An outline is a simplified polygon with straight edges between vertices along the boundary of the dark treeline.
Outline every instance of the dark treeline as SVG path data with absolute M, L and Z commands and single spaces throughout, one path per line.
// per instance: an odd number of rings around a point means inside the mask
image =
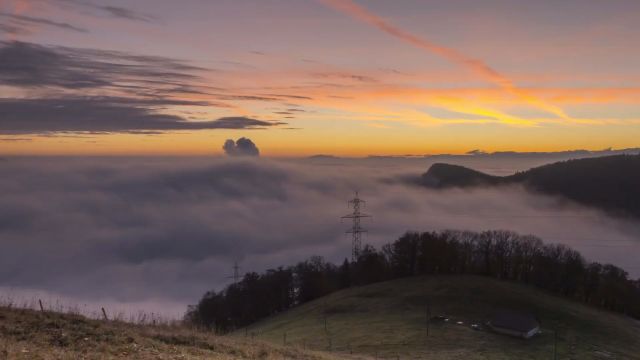
M 341 289 L 398 278 L 429 274 L 478 274 L 532 285 L 578 301 L 640 318 L 640 281 L 631 281 L 625 271 L 613 265 L 588 262 L 576 251 L 564 245 L 544 244 L 539 238 L 532 236 L 522 236 L 510 231 L 486 231 L 481 233 L 453 231 L 438 232 L 407 233 L 394 242 L 386 245 L 379 251 L 370 246 L 365 247 L 356 262 L 345 261 L 339 266 L 326 262 L 320 257 L 313 257 L 294 266 L 269 270 L 262 274 L 249 273 L 240 281 L 219 292 L 208 291 L 197 305 L 190 307 L 185 319 L 195 324 L 224 332 L 238 328 Z

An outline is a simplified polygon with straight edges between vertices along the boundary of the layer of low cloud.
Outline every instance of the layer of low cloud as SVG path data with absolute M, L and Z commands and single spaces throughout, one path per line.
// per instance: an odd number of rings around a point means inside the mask
M 254 144 L 252 140 L 243 137 L 235 141 L 231 139 L 226 140 L 223 146 L 223 149 L 226 155 L 234 157 L 241 156 L 247 156 L 256 157 L 260 155 L 258 147 Z
M 309 159 L 293 161 L 212 158 L 206 159 L 119 158 L 115 159 L 45 159 L 9 158 L 1 163 L 3 175 L 0 179 L 0 236 L 3 246 L 0 256 L 0 285 L 17 293 L 22 289 L 47 291 L 66 296 L 79 302 L 129 304 L 134 307 L 142 303 L 172 304 L 170 312 L 175 314 L 175 305 L 193 303 L 207 290 L 224 286 L 234 261 L 239 260 L 244 271 L 258 271 L 299 261 L 311 255 L 322 255 L 333 261 L 341 261 L 350 254 L 350 240 L 343 232 L 350 225 L 339 221 L 349 211 L 345 202 L 357 189 L 367 201 L 367 212 L 375 216 L 363 225 L 370 231 L 365 241 L 378 246 L 393 240 L 406 230 L 466 229 L 470 230 L 507 229 L 538 235 L 548 242 L 561 242 L 575 247 L 590 259 L 620 265 L 637 277 L 640 273 L 635 256 L 640 250 L 640 226 L 551 197 L 532 195 L 519 188 L 432 191 L 388 180 L 426 170 L 430 161 L 423 159 Z M 474 156 L 476 168 L 485 171 L 498 168 L 511 172 L 521 169 L 499 161 L 487 162 Z

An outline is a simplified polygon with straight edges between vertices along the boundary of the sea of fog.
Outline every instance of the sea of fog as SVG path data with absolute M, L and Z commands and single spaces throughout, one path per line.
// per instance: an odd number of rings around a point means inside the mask
M 342 159 L 329 157 L 306 159 L 153 158 L 8 158 L 0 161 L 0 301 L 35 305 L 34 299 L 41 299 L 50 307 L 72 306 L 90 315 L 103 306 L 113 313 L 155 312 L 169 318 L 178 318 L 208 290 L 222 288 L 229 283 L 234 261 L 238 261 L 243 273 L 292 264 L 316 254 L 338 263 L 350 255 L 350 239 L 344 232 L 350 225 L 339 218 L 349 212 L 347 201 L 357 189 L 367 202 L 365 211 L 374 217 L 363 222 L 369 232 L 364 241 L 378 247 L 397 238 L 405 231 L 506 229 L 539 236 L 546 242 L 566 244 L 580 251 L 588 260 L 613 263 L 627 270 L 633 278 L 640 276 L 637 256 L 640 252 L 640 222 L 608 217 L 604 213 L 559 199 L 528 192 L 518 187 L 436 191 L 411 185 L 402 179 L 423 173 L 436 161 L 460 164 L 497 175 L 504 175 L 565 158 L 565 155 Z

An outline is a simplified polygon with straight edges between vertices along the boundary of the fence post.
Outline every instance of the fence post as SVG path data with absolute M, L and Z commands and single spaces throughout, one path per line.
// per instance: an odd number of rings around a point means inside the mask
M 108 321 L 107 313 L 106 312 L 104 308 L 104 307 L 101 308 L 103 316 L 103 317 L 105 321 Z
M 429 328 L 430 324 L 431 312 L 430 302 L 428 300 L 427 303 L 427 309 L 426 316 L 427 314 L 426 325 L 426 335 L 428 338 L 429 334 Z
M 557 324 L 554 330 L 554 350 L 553 359 L 556 360 L 557 360 L 557 344 L 558 336 L 557 332 L 558 332 L 557 328 Z
M 44 309 L 43 304 L 41 300 L 41 299 L 38 300 L 39 304 L 39 305 L 41 312 L 44 312 Z

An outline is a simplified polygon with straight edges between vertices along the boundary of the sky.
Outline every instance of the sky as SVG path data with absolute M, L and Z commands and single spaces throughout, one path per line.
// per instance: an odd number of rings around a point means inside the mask
M 187 0 L 178 2 L 170 0 L 93 1 L 87 0 L 0 0 L 0 155 L 222 155 L 225 140 L 247 137 L 257 144 L 263 157 L 290 157 L 324 154 L 347 156 L 463 153 L 477 149 L 488 151 L 548 151 L 637 147 L 640 136 L 640 49 L 636 43 L 640 35 L 640 2 L 633 0 L 590 1 L 462 0 L 447 1 L 319 0 Z

